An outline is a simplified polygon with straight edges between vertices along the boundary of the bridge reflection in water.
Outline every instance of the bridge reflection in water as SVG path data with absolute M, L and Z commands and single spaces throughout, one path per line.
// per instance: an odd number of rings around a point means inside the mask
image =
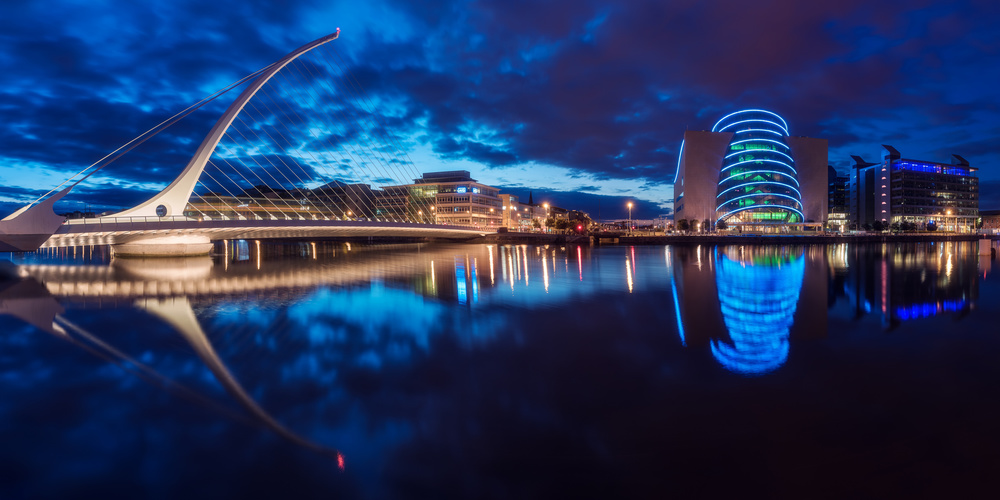
M 237 303 L 248 294 L 279 297 L 283 304 L 305 299 L 318 288 L 386 284 L 409 289 L 413 294 L 476 309 L 481 302 L 535 308 L 608 291 L 627 293 L 664 289 L 672 292 L 672 303 L 662 304 L 668 314 L 676 314 L 677 334 L 682 345 L 708 348 L 720 364 L 734 372 L 748 375 L 768 373 L 780 367 L 789 358 L 790 340 L 826 337 L 829 312 L 849 307 L 855 320 L 877 316 L 886 328 L 893 328 L 902 322 L 945 313 L 962 315 L 976 305 L 979 272 L 989 272 L 989 263 L 961 243 L 914 246 L 797 246 L 663 247 L 664 261 L 649 260 L 649 247 L 637 253 L 635 248 L 606 249 L 605 254 L 621 252 L 621 267 L 613 271 L 601 266 L 591 247 L 504 245 L 383 245 L 368 247 L 335 242 L 302 242 L 279 245 L 237 239 L 221 245 L 219 257 L 144 260 L 115 258 L 94 249 L 52 249 L 40 251 L 35 262 L 17 266 L 16 274 L 38 281 L 16 293 L 8 291 L 8 297 L 34 297 L 47 292 L 58 298 L 44 316 L 20 317 L 41 328 L 66 305 L 110 307 L 152 304 L 177 297 L 198 304 L 213 304 L 226 297 Z M 47 264 L 77 257 L 86 262 L 82 265 Z M 7 313 L 19 308 L 10 298 L 0 306 Z M 110 265 L 88 264 L 108 260 Z
M 659 380 L 651 393 L 664 402 L 663 415 L 673 415 L 677 394 L 701 398 L 709 372 L 708 386 L 745 376 L 768 377 L 767 385 L 826 370 L 830 363 L 851 363 L 843 349 L 821 354 L 816 344 L 864 346 L 866 336 L 892 328 L 892 322 L 925 321 L 898 313 L 916 308 L 962 318 L 975 304 L 984 267 L 973 250 L 961 246 L 893 247 L 812 246 L 768 247 L 621 247 L 490 245 L 412 245 L 368 247 L 329 242 L 264 243 L 236 241 L 219 248 L 216 258 L 149 260 L 114 259 L 97 248 L 84 251 L 49 250 L 4 267 L 0 293 L 0 313 L 12 314 L 59 339 L 7 337 L 35 348 L 11 352 L 69 377 L 76 398 L 139 414 L 144 407 L 171 417 L 192 405 L 142 405 L 145 387 L 125 394 L 114 389 L 134 376 L 223 414 L 270 431 L 242 433 L 331 456 L 320 464 L 338 464 L 344 459 L 332 446 L 344 450 L 350 470 L 378 470 L 396 451 L 430 423 L 447 429 L 445 443 L 461 443 L 472 455 L 492 446 L 476 440 L 474 432 L 490 427 L 453 424 L 491 422 L 495 394 L 531 403 L 510 405 L 516 428 L 522 428 L 523 407 L 580 419 L 578 408 L 613 406 L 591 396 L 596 391 L 612 402 L 627 388 Z M 119 366 L 128 374 L 65 361 L 81 357 L 67 343 Z M 561 410 L 550 395 L 580 390 L 579 402 Z M 428 442 L 414 437 L 414 456 L 423 458 Z M 607 378 L 608 365 L 628 375 Z M 471 432 L 451 440 L 453 427 Z M 18 373 L 46 371 L 26 364 Z M 963 311 L 950 311 L 950 303 L 966 303 Z M 147 422 L 129 417 L 137 430 Z M 49 389 L 53 401 L 63 395 Z M 829 330 L 831 322 L 847 328 Z M 415 461 L 404 460 L 408 472 Z

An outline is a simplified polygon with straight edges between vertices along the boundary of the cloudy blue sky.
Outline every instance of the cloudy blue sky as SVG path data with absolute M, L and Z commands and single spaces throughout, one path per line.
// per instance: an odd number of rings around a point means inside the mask
M 721 115 L 745 107 L 764 107 L 785 116 L 793 134 L 829 139 L 831 164 L 846 172 L 852 153 L 873 161 L 883 155 L 879 144 L 891 144 L 909 158 L 946 162 L 957 152 L 981 169 L 983 208 L 1000 208 L 1000 107 L 995 89 L 1000 85 L 1000 4 L 992 0 L 803 2 L 794 0 L 732 1 L 409 1 L 126 1 L 4 0 L 0 14 L 0 214 L 45 191 L 167 117 L 301 45 L 341 28 L 336 50 L 373 102 L 392 104 L 374 108 L 419 171 L 466 169 L 477 179 L 522 196 L 589 211 L 604 218 L 625 217 L 625 200 L 636 200 L 635 217 L 652 217 L 667 210 L 683 130 L 708 130 Z M 178 173 L 233 94 L 229 94 L 119 160 L 74 192 L 62 208 L 127 207 L 145 199 Z

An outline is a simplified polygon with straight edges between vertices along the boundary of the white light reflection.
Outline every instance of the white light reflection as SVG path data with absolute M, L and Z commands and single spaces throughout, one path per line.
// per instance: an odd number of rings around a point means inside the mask
M 437 295 L 436 284 L 435 269 L 433 259 L 430 262 L 430 267 L 431 287 L 432 293 L 435 297 Z
M 633 247 L 630 247 L 631 254 L 632 268 L 632 273 L 635 277 L 636 269 L 635 246 L 631 246 Z
M 524 274 L 525 286 L 527 287 L 529 283 L 528 258 L 527 245 L 523 245 L 524 249 L 522 253 L 523 257 L 524 265 Z
M 489 262 L 490 272 L 491 286 L 495 285 L 494 270 L 494 258 L 493 253 L 494 247 L 491 245 L 488 246 L 489 256 Z
M 626 260 L 626 268 L 627 284 L 629 292 L 632 293 L 633 291 L 633 278 L 630 259 L 627 255 Z
M 509 280 L 511 288 L 512 294 L 514 290 L 515 275 L 514 277 L 515 272 L 515 268 L 513 258 L 513 252 L 508 251 L 507 256 L 508 262 L 508 266 L 510 270 L 510 280 Z M 515 249 L 516 252 L 516 246 Z
M 543 253 L 542 254 L 543 282 L 543 285 L 546 293 L 548 293 L 549 287 L 549 278 L 547 258 L 547 252 Z

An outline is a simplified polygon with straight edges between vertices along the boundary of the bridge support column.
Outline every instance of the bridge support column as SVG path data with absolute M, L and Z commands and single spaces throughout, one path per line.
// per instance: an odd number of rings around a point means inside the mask
M 214 245 L 207 236 L 195 235 L 177 235 L 173 236 L 158 236 L 136 240 L 111 246 L 115 255 L 125 257 L 167 257 L 190 256 L 201 256 L 209 254 Z
M 984 238 L 979 240 L 979 255 L 987 255 L 991 254 L 992 239 Z

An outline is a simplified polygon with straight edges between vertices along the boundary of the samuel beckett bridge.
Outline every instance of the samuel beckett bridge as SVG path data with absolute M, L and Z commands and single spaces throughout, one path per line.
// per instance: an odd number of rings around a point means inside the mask
M 331 44 L 340 34 L 335 33 L 313 41 L 176 114 L 68 179 L 61 185 L 0 221 L 0 251 L 32 251 L 42 248 L 111 244 L 116 253 L 128 255 L 181 255 L 208 254 L 216 240 L 243 239 L 327 237 L 400 237 L 465 239 L 484 235 L 492 230 L 434 223 L 436 186 L 414 184 L 412 180 L 420 176 L 398 138 L 386 129 L 385 117 L 375 109 L 391 109 L 391 103 L 376 102 L 365 96 Z M 106 216 L 68 220 L 55 214 L 52 206 L 89 177 L 191 113 L 233 89 L 246 86 L 211 129 L 180 174 L 155 196 L 132 208 Z

